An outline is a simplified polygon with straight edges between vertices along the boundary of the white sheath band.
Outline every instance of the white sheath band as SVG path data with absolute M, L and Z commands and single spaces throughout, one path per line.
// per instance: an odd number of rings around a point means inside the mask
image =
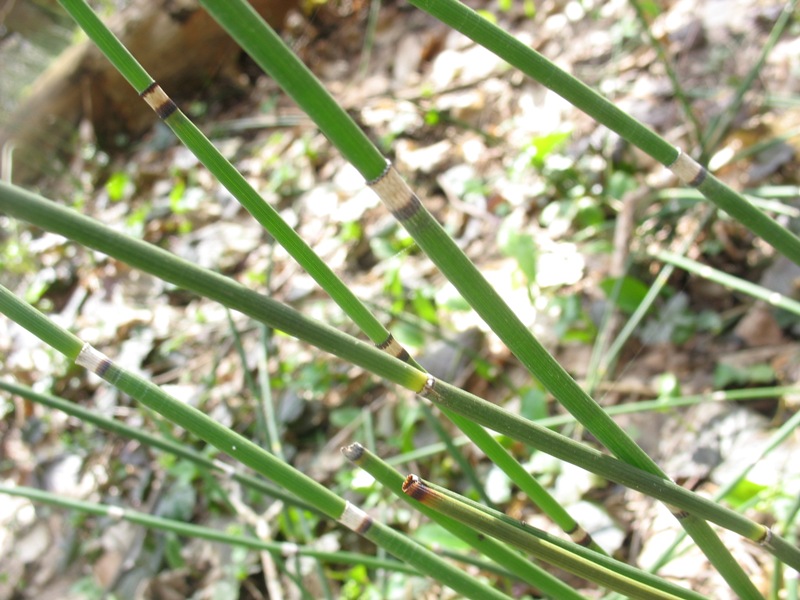
M 344 511 L 338 520 L 339 522 L 348 528 L 358 533 L 363 533 L 371 524 L 372 518 L 360 508 L 347 501 Z
M 375 191 L 390 211 L 401 211 L 408 208 L 409 204 L 413 202 L 414 196 L 413 192 L 394 167 L 388 164 L 387 170 L 382 175 L 372 182 L 368 182 L 369 187 Z
M 112 362 L 106 355 L 92 347 L 89 343 L 85 343 L 75 361 L 76 364 L 85 368 L 96 374 L 103 373 Z
M 696 185 L 700 182 L 705 170 L 701 165 L 688 155 L 684 153 L 678 148 L 679 153 L 677 158 L 669 167 L 677 177 L 687 184 L 692 185 Z
M 170 101 L 169 97 L 158 84 L 156 85 L 148 91 L 142 97 L 153 110 L 156 111 Z

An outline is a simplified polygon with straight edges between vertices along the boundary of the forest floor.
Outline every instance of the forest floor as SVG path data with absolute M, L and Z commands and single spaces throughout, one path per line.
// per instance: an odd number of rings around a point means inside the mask
M 800 270 L 738 224 L 682 189 L 668 171 L 553 93 L 403 1 L 332 0 L 307 13 L 291 11 L 281 35 L 407 178 L 426 205 L 548 349 L 605 406 L 706 394 L 709 401 L 685 408 L 627 414 L 616 417 L 669 475 L 685 486 L 711 496 L 797 409 L 798 395 L 758 393 L 744 402 L 716 401 L 711 392 L 798 384 L 800 320 L 709 279 L 678 270 L 614 363 L 603 363 L 602 335 L 615 336 L 663 266 L 653 253 L 688 246 L 687 257 L 794 298 L 800 294 Z M 475 315 L 318 130 L 247 57 L 241 57 L 203 87 L 186 94 L 180 105 L 270 203 L 377 314 L 425 366 L 474 393 L 534 419 L 563 413 Z M 261 435 L 249 379 L 258 376 L 264 334 L 253 321 L 58 237 L 0 217 L 3 283 L 116 360 L 255 440 Z M 677 145 L 696 155 L 697 141 L 729 107 L 769 36 L 783 4 L 761 0 L 662 2 L 650 29 L 666 50 L 699 127 L 686 117 L 653 44 L 646 39 L 629 1 L 500 2 L 475 0 L 471 5 Z M 86 117 L 62 156 L 29 187 L 356 335 L 340 310 L 160 123 L 118 148 L 101 147 Z M 211 543 L 194 542 L 178 549 L 168 537 L 121 523 L 70 517 L 14 498 L 0 507 L 0 598 L 80 598 L 111 592 L 118 598 L 203 598 L 235 590 L 244 598 L 268 598 L 261 562 Z M 337 449 L 363 435 L 366 422 L 378 454 L 462 492 L 469 485 L 453 461 L 441 453 L 412 396 L 381 384 L 364 372 L 273 331 L 266 361 L 285 454 L 291 463 L 324 484 L 343 490 L 356 477 Z M 219 527 L 255 522 L 242 507 L 236 515 L 204 490 L 200 476 L 141 447 L 4 392 L 0 397 L 0 475 L 6 483 L 33 485 L 61 495 L 110 501 Z M 799 213 L 800 24 L 795 17 L 704 158 L 721 180 L 768 203 L 781 223 L 795 226 Z M 511 450 L 551 488 L 608 551 L 646 567 L 675 536 L 675 526 L 651 500 L 509 443 Z M 59 395 L 136 426 L 154 427 L 151 417 L 93 377 L 79 372 L 8 320 L 0 319 L 0 378 Z M 800 438 L 796 435 L 758 465 L 748 479 L 754 490 L 774 490 L 745 509 L 753 519 L 778 522 L 799 491 Z M 492 500 L 513 516 L 553 529 L 479 453 L 467 445 L 463 450 L 485 481 Z M 713 598 L 728 598 L 725 586 L 695 550 L 687 550 L 659 572 Z M 726 532 L 722 538 L 762 591 L 769 592 L 773 564 L 760 549 Z M 316 537 L 336 547 L 371 551 L 330 524 L 320 524 Z M 415 530 L 420 524 L 390 502 L 382 517 L 397 528 Z M 448 597 L 439 589 L 407 586 L 395 597 Z M 570 578 L 589 597 L 600 597 L 597 588 Z M 610 300 L 614 282 L 625 277 L 622 297 Z M 284 574 L 285 598 L 300 597 Z M 580 440 L 583 430 L 567 423 L 565 432 Z M 374 505 L 380 493 L 359 488 Z M 364 39 L 374 17 L 374 40 Z

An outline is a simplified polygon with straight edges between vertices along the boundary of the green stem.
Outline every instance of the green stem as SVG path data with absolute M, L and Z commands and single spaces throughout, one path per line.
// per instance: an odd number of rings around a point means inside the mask
M 461 498 L 443 493 L 440 489 L 435 489 L 415 475 L 409 475 L 403 485 L 403 491 L 412 498 L 432 509 L 482 532 L 489 536 L 509 543 L 553 565 L 633 598 L 646 600 L 686 598 L 699 599 L 703 596 L 690 594 L 657 578 L 630 568 L 623 568 L 623 564 L 601 556 L 597 560 L 582 553 L 583 549 L 559 540 L 522 523 L 512 523 L 493 512 L 488 512 Z
M 706 519 L 762 545 L 771 552 L 781 552 L 781 556 L 792 564 L 800 565 L 800 549 L 787 550 L 786 543 L 775 543 L 777 537 L 765 527 L 711 501 L 688 491 L 669 480 L 642 470 L 555 433 L 470 394 L 441 382 L 432 380 L 420 394 L 438 405 L 448 407 L 462 414 L 469 414 L 473 420 L 557 458 L 582 467 L 596 474 L 656 498 L 673 507 L 681 521 L 685 523 L 687 516 L 684 511 L 702 519 Z
M 800 316 L 800 302 L 756 284 L 744 280 L 680 255 L 665 251 L 652 252 L 653 257 L 666 263 L 673 265 L 710 281 L 718 283 L 733 290 L 741 292 L 779 308 Z
M 664 47 L 660 40 L 653 35 L 645 9 L 642 5 L 641 0 L 629 0 L 635 11 L 641 27 L 647 37 L 650 47 L 655 50 L 671 84 L 673 92 L 687 120 L 692 124 L 693 143 L 699 144 L 702 136 L 702 128 L 695 114 L 680 82 Z
M 685 183 L 699 189 L 708 199 L 766 241 L 795 263 L 800 264 L 800 239 L 758 210 L 742 196 L 726 186 L 702 167 L 683 154 L 660 136 L 579 80 L 558 67 L 554 63 L 484 18 L 457 0 L 408 0 L 412 4 L 434 16 L 486 48 L 541 84 L 550 89 L 593 118 L 673 171 Z M 691 163 L 691 169 L 683 168 L 685 163 Z
M 193 291 L 307 342 L 324 351 L 345 359 L 405 388 L 421 394 L 443 407 L 545 452 L 615 481 L 642 491 L 673 506 L 710 520 L 759 543 L 766 541 L 764 547 L 795 568 L 800 568 L 800 550 L 781 543 L 777 536 L 770 536 L 768 529 L 698 496 L 666 480 L 591 449 L 445 383 L 437 381 L 407 364 L 326 325 L 313 320 L 269 298 L 260 295 L 221 275 L 208 271 L 145 242 L 119 233 L 71 210 L 14 186 L 0 182 L 0 210 L 71 238 L 88 247 L 98 250 L 184 289 Z
M 330 564 L 339 564 L 358 565 L 376 569 L 385 569 L 411 575 L 417 574 L 417 570 L 401 562 L 393 560 L 382 560 L 370 555 L 344 551 L 328 552 L 293 543 L 266 541 L 254 537 L 224 533 L 211 528 L 173 520 L 119 507 L 72 499 L 29 487 L 0 485 L 0 494 L 26 498 L 36 503 L 49 505 L 88 514 L 122 520 L 151 529 L 170 532 L 186 537 L 202 539 L 268 552 L 280 557 L 303 556 L 311 557 Z
M 427 482 L 426 486 L 457 501 L 484 513 L 488 516 L 507 525 L 559 547 L 568 552 L 627 576 L 657 589 L 683 597 L 699 600 L 703 597 L 694 592 L 668 582 L 650 573 L 605 555 L 600 555 L 592 550 L 565 540 L 529 525 L 523 521 L 508 516 L 503 513 L 484 506 L 446 488 Z
M 88 344 L 82 344 L 80 340 L 42 315 L 37 310 L 18 299 L 6 288 L 0 285 L 0 312 L 5 314 L 49 344 L 66 337 L 74 339 L 81 347 L 75 356 L 71 343 L 67 357 L 176 424 L 306 501 L 327 516 L 382 547 L 395 556 L 414 566 L 417 570 L 468 597 L 477 599 L 492 598 L 508 600 L 507 596 L 476 580 L 394 530 L 373 519 L 362 510 L 242 436 L 229 429 L 197 409 L 168 395 L 154 384 L 124 369 Z M 379 356 L 395 360 L 367 345 L 361 343 Z M 406 369 L 419 373 L 404 363 L 396 361 Z
M 341 279 L 336 275 L 224 157 L 195 125 L 183 113 L 92 11 L 84 0 L 62 0 L 62 4 L 113 64 L 180 140 L 250 213 L 320 285 L 376 346 L 393 356 L 397 357 L 422 370 L 416 362 Z M 360 162 L 373 156 L 370 143 L 358 127 L 349 121 L 342 124 L 334 123 L 326 134 L 344 140 L 343 151 L 349 159 Z M 278 77 L 285 77 L 291 72 L 298 80 L 296 85 L 301 87 L 315 76 L 290 52 L 272 62 Z M 322 108 L 307 107 L 312 118 L 321 119 L 331 112 L 330 105 L 336 106 L 335 102 L 325 90 L 323 95 L 314 99 Z M 458 452 L 452 456 L 476 485 L 480 493 L 485 495 L 471 466 Z M 495 442 L 485 431 L 474 429 L 468 435 L 475 436 L 475 443 L 483 448 L 492 446 Z M 244 10 L 233 14 L 231 18 L 260 18 L 248 4 L 228 8 Z M 266 35 L 276 38 L 272 42 L 282 43 L 270 28 Z M 386 165 L 381 156 L 380 169 Z
M 756 400 L 772 397 L 796 395 L 800 393 L 800 388 L 792 386 L 780 386 L 776 387 L 752 388 L 737 390 L 721 390 L 702 394 L 670 398 L 662 398 L 632 402 L 605 407 L 605 412 L 611 416 L 651 411 L 666 412 L 676 408 L 710 402 L 718 402 Z M 387 463 L 393 465 L 405 464 L 438 454 L 445 450 L 442 443 L 434 443 L 387 459 Z M 533 422 L 543 427 L 551 428 L 576 422 L 574 416 L 567 414 L 563 414 L 537 419 Z M 469 438 L 462 436 L 454 440 L 455 445 L 460 446 L 470 442 Z
M 226 318 L 236 352 L 243 367 L 244 385 L 250 392 L 254 398 L 260 398 L 259 392 L 252 374 L 247 366 L 246 351 L 242 342 L 241 335 L 236 327 L 230 310 L 226 308 L 225 312 Z M 269 448 L 272 448 L 271 439 L 267 425 L 266 409 L 263 402 L 259 402 L 256 407 L 255 413 L 256 417 L 256 428 L 257 436 L 256 441 Z M 279 453 L 272 451 L 276 455 Z
M 613 370 L 617 358 L 621 352 L 623 347 L 645 316 L 669 280 L 674 270 L 673 265 L 665 265 L 660 271 L 651 285 L 646 294 L 634 312 L 627 320 L 611 345 L 606 351 L 602 362 L 599 368 L 599 376 L 604 377 Z M 692 231 L 682 242 L 676 254 L 681 255 L 686 253 L 699 235 L 704 229 L 714 212 L 709 206 L 698 219 L 696 224 Z
M 59 0 L 63 6 L 137 92 L 151 107 L 178 138 L 249 212 L 318 283 L 373 342 L 393 352 L 395 356 L 408 356 L 393 339 L 388 331 L 363 304 L 352 291 L 258 193 L 236 169 L 176 105 L 83 0 Z M 353 147 L 368 142 L 362 133 L 363 140 L 350 129 L 345 132 Z M 292 61 L 290 65 L 281 63 L 282 68 L 292 70 L 300 68 Z
M 715 501 L 721 501 L 744 479 L 757 464 L 779 446 L 800 427 L 800 412 L 797 412 L 776 431 L 769 438 L 761 451 L 744 465 L 736 474 L 727 481 L 725 485 L 715 492 L 712 498 Z M 667 563 L 671 554 L 684 539 L 684 535 L 679 533 L 675 540 L 648 569 L 655 571 L 659 569 Z
M 385 168 L 386 160 L 364 133 L 338 104 L 301 60 L 290 51 L 286 51 L 286 46 L 274 30 L 266 24 L 260 16 L 248 3 L 241 1 L 201 0 L 201 4 L 213 17 L 259 65 L 265 72 L 271 76 L 317 125 L 326 137 L 335 144 L 346 159 L 362 172 L 366 179 L 377 178 Z
M 569 599 L 578 600 L 584 598 L 567 585 L 489 536 L 481 535 L 473 529 L 421 504 L 402 492 L 404 477 L 374 454 L 358 443 L 340 449 L 346 458 L 366 471 L 391 492 L 436 522 L 444 528 L 483 554 L 510 571 L 518 578 L 540 589 L 554 599 Z
M 785 4 L 781 13 L 772 29 L 768 38 L 762 47 L 757 59 L 737 88 L 733 101 L 726 108 L 723 113 L 713 120 L 703 141 L 704 156 L 700 156 L 702 160 L 719 145 L 727 134 L 742 105 L 745 95 L 759 75 L 769 55 L 795 12 L 797 0 L 791 0 Z
M 240 0 L 206 0 L 202 3 L 214 17 L 265 70 L 270 73 L 365 177 L 425 251 L 517 356 L 592 433 L 616 455 L 633 464 L 663 476 L 657 466 L 580 388 L 529 332 L 413 195 L 397 196 L 406 193 L 399 177 L 392 177 L 393 171 L 381 171 L 383 157 L 310 72 L 250 6 Z M 176 131 L 187 146 L 199 155 L 209 169 L 230 179 L 230 185 L 239 191 L 251 190 L 244 180 L 218 153 L 204 155 L 210 145 L 154 81 L 146 84 L 143 68 L 134 69 L 135 60 L 104 27 L 82 0 L 61 0 L 100 47 L 109 46 L 106 53 L 118 68 L 132 70 L 128 78 L 147 102 Z M 716 180 L 703 168 L 634 119 L 617 121 L 617 128 L 627 132 L 626 139 L 637 138 L 685 180 L 705 193 L 705 189 L 716 191 L 711 197 L 739 219 L 744 213 L 753 229 L 768 241 L 774 239 L 775 227 L 785 243 L 794 237 Z M 726 579 L 744 598 L 759 598 L 755 588 L 722 543 L 715 543 L 712 548 L 703 548 Z M 522 48 L 529 49 L 501 30 L 482 28 L 489 23 L 456 1 L 437 0 L 433 5 L 440 9 L 448 7 L 452 15 L 461 10 L 461 32 L 468 34 L 489 33 L 486 39 L 496 41 L 502 34 Z M 577 100 L 595 99 L 598 94 L 551 64 L 546 80 L 565 79 L 577 93 L 573 101 L 568 85 L 566 98 L 578 106 Z M 696 540 L 709 540 L 713 536 L 709 527 L 690 518 L 681 520 Z M 795 257 L 800 263 L 800 240 L 795 239 Z M 475 300 L 485 307 L 492 306 L 489 311 L 481 311 Z M 233 172 L 223 173 L 223 166 Z M 487 303 L 486 292 L 492 292 Z
M 371 185 L 420 246 L 476 311 L 531 373 L 536 376 L 567 410 L 616 456 L 630 464 L 667 480 L 666 476 L 658 466 L 602 409 L 577 383 L 539 341 L 504 301 L 425 208 L 393 168 L 389 168 L 382 177 Z M 681 524 L 740 597 L 755 600 L 762 598 L 750 579 L 709 525 L 691 515 L 675 514 Z M 495 424 L 480 423 L 499 431 Z
M 316 123 L 361 173 L 419 245 L 464 297 L 519 359 L 589 431 L 616 455 L 632 464 L 665 477 L 656 464 L 602 410 L 577 384 L 530 332 L 424 207 L 393 168 L 378 169 L 382 158 L 377 149 L 369 143 L 370 151 L 358 156 L 348 150 L 352 141 L 348 134 L 358 128 L 319 82 L 260 17 L 242 0 L 203 0 L 202 4 L 263 69 L 268 72 Z M 726 188 L 697 163 L 583 84 L 455 0 L 413 2 L 518 66 L 511 58 L 525 58 L 521 63 L 530 68 L 532 62 L 545 69 L 543 84 L 562 82 L 560 94 L 577 106 L 596 103 L 599 98 L 625 118 L 610 119 L 623 137 L 642 145 L 664 164 L 672 167 L 685 180 L 702 191 L 714 188 L 714 202 L 722 202 L 737 219 L 747 215 L 746 223 L 769 242 L 780 237 L 790 258 L 794 239 L 794 257 L 800 265 L 800 241 L 732 191 Z M 713 541 L 713 532 L 709 526 L 690 517 L 680 520 L 727 581 L 743 598 L 754 599 L 762 598 L 743 570 L 719 540 Z
M 0 380 L 0 388 L 12 394 L 16 394 L 32 402 L 58 410 L 76 418 L 85 423 L 91 424 L 120 436 L 137 441 L 151 448 L 155 448 L 191 462 L 206 470 L 228 475 L 243 486 L 267 495 L 304 510 L 319 513 L 316 508 L 279 488 L 251 475 L 246 474 L 234 466 L 215 459 L 208 458 L 188 445 L 156 436 L 140 428 L 131 427 L 117 420 L 109 418 L 52 395 L 39 393 L 27 387 Z

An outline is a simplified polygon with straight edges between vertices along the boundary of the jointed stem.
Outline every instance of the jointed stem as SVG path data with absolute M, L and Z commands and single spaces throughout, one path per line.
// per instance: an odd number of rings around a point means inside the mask
M 18 299 L 6 288 L 0 285 L 0 311 L 51 345 L 63 344 L 65 356 L 178 425 L 311 504 L 325 515 L 384 548 L 390 553 L 414 566 L 418 571 L 436 579 L 460 593 L 477 600 L 488 598 L 507 600 L 507 596 L 479 582 L 391 528 L 374 520 L 361 509 L 340 497 L 332 491 L 197 409 L 168 395 L 153 383 L 126 370 L 92 347 L 43 316 L 37 310 Z M 387 356 L 364 344 L 370 350 L 382 357 Z M 407 369 L 414 370 L 403 363 L 398 363 Z
M 641 470 L 535 424 L 455 387 L 432 379 L 409 365 L 335 329 L 309 318 L 270 298 L 260 295 L 225 277 L 202 268 L 147 243 L 114 231 L 76 212 L 16 187 L 0 182 L 0 210 L 12 216 L 30 221 L 48 230 L 59 233 L 183 288 L 200 294 L 305 341 L 322 350 L 343 358 L 405 388 L 419 393 L 436 403 L 481 424 L 590 471 L 646 493 L 673 506 L 714 522 L 759 543 L 794 568 L 800 569 L 800 552 L 764 527 L 658 476 Z M 59 329 L 60 343 L 74 357 L 80 350 L 80 340 Z M 7 307 L 0 306 L 0 310 L 17 311 L 19 305 L 12 303 Z M 43 325 L 49 321 L 40 316 Z
M 695 600 L 701 600 L 703 596 L 680 588 L 623 563 L 568 542 L 473 502 L 464 497 L 429 483 L 414 475 L 409 475 L 403 485 L 403 492 L 429 508 L 530 553 L 544 561 L 628 595 L 632 598 L 653 599 L 681 598 Z
M 374 454 L 359 444 L 353 444 L 341 449 L 345 457 L 365 470 L 391 492 L 416 508 L 450 532 L 472 546 L 477 550 L 512 572 L 517 577 L 540 589 L 553 598 L 579 600 L 583 597 L 568 586 L 492 537 L 482 535 L 473 528 L 465 525 L 423 505 L 402 492 L 404 477 Z
M 142 97 L 178 137 L 248 210 L 287 250 L 308 272 L 379 349 L 422 370 L 418 364 L 345 284 L 333 272 L 221 154 L 116 39 L 82 0 L 62 0 L 64 5 Z M 563 528 L 592 543 L 589 536 L 531 475 L 526 472 L 488 432 L 463 417 L 444 409 L 444 413 L 496 464 L 513 479 L 519 481 L 521 488 Z M 328 92 L 320 87 L 312 103 L 304 107 L 329 137 L 339 141 L 343 153 L 368 174 L 378 175 L 385 166 L 384 159 L 351 119 L 330 119 L 331 115 L 341 110 Z M 317 84 L 313 75 L 292 52 L 273 53 L 267 65 L 274 77 L 286 82 L 288 92 L 295 95 Z M 261 19 L 248 4 L 237 2 L 223 4 L 213 15 L 223 24 L 248 23 L 254 27 Z M 482 495 L 486 495 L 467 460 L 453 447 L 453 455 Z M 270 28 L 257 31 L 262 42 L 281 45 L 281 40 Z M 433 417 L 426 412 L 426 416 L 430 421 Z
M 269 541 L 247 536 L 229 534 L 210 528 L 127 509 L 69 498 L 34 488 L 22 487 L 13 487 L 0 485 L 0 494 L 23 497 L 39 503 L 55 506 L 87 514 L 91 514 L 129 522 L 153 529 L 172 532 L 187 537 L 209 540 L 252 549 L 266 551 L 278 556 L 306 556 L 334 564 L 347 564 L 378 568 L 414 575 L 418 572 L 407 564 L 394 560 L 383 560 L 369 555 L 343 551 L 329 552 L 293 543 Z

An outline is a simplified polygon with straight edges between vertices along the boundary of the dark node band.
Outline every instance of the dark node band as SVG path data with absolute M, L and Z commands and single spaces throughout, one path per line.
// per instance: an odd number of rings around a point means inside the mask
M 154 81 L 146 88 L 139 94 L 141 98 L 145 98 L 148 94 L 152 93 L 157 87 L 159 87 L 157 82 Z
M 584 547 L 589 547 L 592 543 L 592 539 L 591 535 L 587 531 L 581 530 L 579 535 L 572 539 L 577 544 Z
M 392 210 L 392 214 L 401 222 L 405 221 L 416 215 L 421 208 L 421 203 L 417 196 L 412 193 L 409 197 L 405 204 L 396 209 Z
M 161 105 L 156 109 L 156 113 L 161 120 L 165 120 L 174 113 L 177 109 L 177 105 L 170 99 L 166 100 L 168 101 Z
M 105 375 L 112 365 L 112 361 L 108 359 L 103 359 L 99 364 L 94 372 L 97 375 L 101 377 L 101 378 Z
M 164 91 L 160 87 L 157 82 L 152 82 L 145 90 L 140 93 L 140 95 L 156 113 L 160 119 L 165 120 L 177 110 L 177 106 L 172 99 L 168 97 Z
M 394 338 L 392 334 L 389 334 L 389 335 L 384 341 L 379 344 L 376 344 L 376 347 L 380 350 L 385 350 L 394 342 Z
M 376 344 L 376 348 L 382 351 L 386 351 L 387 353 L 404 362 L 409 362 L 410 358 L 409 354 L 395 339 L 392 334 L 390 334 L 381 344 Z
M 370 529 L 373 523 L 372 517 L 368 516 L 363 519 L 359 525 L 355 529 L 356 533 L 363 535 Z
M 708 174 L 708 170 L 706 168 L 702 168 L 702 170 L 687 184 L 693 187 L 699 187 L 705 180 Z

